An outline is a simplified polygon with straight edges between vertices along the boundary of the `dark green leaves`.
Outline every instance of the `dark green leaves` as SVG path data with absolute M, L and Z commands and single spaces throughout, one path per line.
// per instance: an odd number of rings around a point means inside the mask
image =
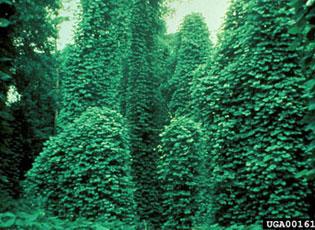
M 287 1 L 258 0 L 260 1 L 233 1 L 227 15 L 223 31 L 214 52 L 213 62 L 196 73 L 200 80 L 193 92 L 195 101 L 201 112 L 201 119 L 208 135 L 208 151 L 211 159 L 210 164 L 213 193 L 212 203 L 215 221 L 225 226 L 234 223 L 241 223 L 252 224 L 266 216 L 306 215 L 307 204 L 299 202 L 305 199 L 309 190 L 305 179 L 296 179 L 295 175 L 301 168 L 306 169 L 310 167 L 305 146 L 307 136 L 301 121 L 306 112 L 303 96 L 303 85 L 306 79 L 302 73 L 297 52 L 289 46 L 294 40 L 294 35 L 286 32 L 291 28 L 293 13 Z M 288 196 L 288 191 L 294 195 Z
M 158 97 L 159 77 L 159 73 L 154 72 L 157 64 L 156 48 L 157 48 L 158 31 L 160 24 L 160 1 L 135 0 L 132 5 L 131 12 L 131 25 L 130 23 L 131 35 L 130 48 L 127 61 L 128 65 L 128 71 L 125 79 L 128 84 L 126 86 L 127 91 L 125 103 L 126 105 L 126 117 L 129 123 L 131 138 L 131 148 L 133 160 L 132 164 L 134 180 L 137 185 L 135 194 L 138 215 L 144 223 L 154 229 L 160 229 L 161 213 L 159 186 L 157 179 L 156 165 L 158 158 L 156 147 L 159 140 L 158 135 L 161 126 L 160 121 L 161 108 L 162 104 Z
M 200 197 L 202 185 L 205 181 L 202 175 L 204 156 L 204 141 L 200 125 L 185 117 L 175 117 L 168 127 L 167 125 L 161 135 L 161 145 L 159 146 L 161 157 L 158 166 L 159 178 L 162 189 L 163 213 L 165 221 L 163 224 L 163 229 L 191 229 L 195 222 L 200 204 Z
M 131 161 L 129 147 L 129 140 L 126 125 L 123 118 L 117 112 L 104 108 L 90 108 L 72 123 L 74 124 L 69 124 L 61 133 L 47 142 L 44 150 L 36 160 L 32 168 L 27 175 L 27 181 L 25 189 L 28 196 L 32 197 L 32 194 L 40 195 L 45 201 L 44 207 L 54 214 L 67 219 L 76 219 L 80 216 L 95 220 L 99 217 L 106 217 L 108 222 L 114 222 L 120 220 L 131 225 L 134 223 L 134 207 L 133 192 L 134 188 L 131 176 Z
M 170 109 L 173 114 L 186 115 L 192 112 L 192 108 L 191 87 L 193 83 L 193 77 L 194 73 L 198 68 L 206 63 L 209 58 L 212 45 L 209 39 L 209 32 L 203 17 L 198 14 L 192 14 L 187 16 L 186 16 L 181 26 L 181 30 L 179 32 L 179 44 L 177 54 L 176 66 L 174 75 L 170 79 L 168 83 L 170 87 L 175 89 L 169 104 Z

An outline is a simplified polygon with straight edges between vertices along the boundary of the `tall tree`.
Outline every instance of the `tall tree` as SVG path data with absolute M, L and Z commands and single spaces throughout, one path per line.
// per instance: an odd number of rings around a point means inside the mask
M 315 215 L 315 187 L 314 183 L 315 175 L 315 130 L 314 121 L 315 111 L 314 100 L 315 96 L 314 91 L 315 81 L 314 77 L 315 71 L 315 61 L 314 57 L 315 47 L 315 2 L 313 1 L 292 0 L 291 2 L 293 7 L 295 8 L 296 15 L 294 17 L 296 24 L 291 28 L 290 32 L 298 36 L 293 47 L 295 49 L 299 49 L 300 51 L 301 63 L 304 68 L 305 74 L 307 81 L 305 85 L 305 96 L 308 101 L 308 110 L 306 115 L 304 121 L 307 130 L 310 131 L 309 140 L 310 138 L 310 143 L 307 149 L 311 156 L 310 160 L 312 165 L 311 169 L 301 171 L 298 175 L 305 177 L 309 180 L 313 192 L 310 198 L 309 203 L 311 204 L 310 213 L 311 217 Z
M 201 123 L 206 136 L 207 143 L 206 148 L 208 155 L 206 162 L 205 170 L 208 175 L 208 182 L 203 191 L 205 200 L 202 202 L 205 206 L 203 211 L 200 215 L 200 222 L 206 225 L 218 221 L 214 219 L 214 211 L 219 205 L 215 202 L 216 190 L 220 194 L 228 194 L 224 189 L 220 190 L 221 185 L 225 186 L 225 183 L 232 184 L 233 179 L 225 175 L 224 183 L 222 183 L 223 177 L 216 184 L 216 177 L 214 171 L 218 168 L 217 163 L 217 158 L 221 158 L 220 153 L 227 150 L 234 151 L 230 145 L 234 136 L 233 128 L 234 124 L 229 118 L 229 106 L 231 90 L 229 87 L 233 82 L 226 78 L 225 75 L 229 68 L 228 63 L 232 63 L 238 56 L 241 49 L 239 36 L 242 36 L 241 31 L 243 25 L 244 25 L 246 13 L 243 1 L 232 1 L 227 11 L 224 23 L 218 36 L 218 40 L 216 45 L 212 51 L 211 56 L 206 64 L 201 66 L 194 72 L 192 90 L 193 111 L 195 118 Z M 225 157 L 226 167 L 234 167 L 227 162 L 234 162 L 234 157 L 238 158 L 238 154 L 228 154 L 223 157 Z
M 105 106 L 120 111 L 120 98 L 118 94 L 123 74 L 124 67 L 122 62 L 124 57 L 128 35 L 124 29 L 126 25 L 127 21 L 129 1 L 123 0 L 116 1 L 112 0 L 106 1 L 102 0 L 94 1 L 83 0 L 82 3 L 82 14 L 75 37 L 75 45 L 70 53 L 69 62 L 71 65 L 67 66 L 65 74 L 61 80 L 62 103 L 59 119 L 59 126 L 62 127 L 73 119 L 78 116 L 90 106 Z
M 102 0 L 94 1 L 83 0 L 81 19 L 75 36 L 76 44 L 65 50 L 61 56 L 64 58 L 61 83 L 62 100 L 61 111 L 58 120 L 60 131 L 58 135 L 47 142 L 47 146 L 34 163 L 33 168 L 29 171 L 25 190 L 29 196 L 35 192 L 41 195 L 48 210 L 63 218 L 75 219 L 81 216 L 95 220 L 104 216 L 107 222 L 117 222 L 121 221 L 125 224 L 134 224 L 134 213 L 133 184 L 131 176 L 129 142 L 125 121 L 118 112 L 120 100 L 118 96 L 119 87 L 123 74 L 123 61 L 125 57 L 123 53 L 128 46 L 122 42 L 128 37 L 124 28 L 127 19 L 125 12 L 129 2 L 125 0 L 117 1 L 106 1 Z
M 12 1 L 1 1 L 0 4 L 0 159 L 1 163 L 0 168 L 0 192 L 3 194 L 12 185 L 9 180 L 7 173 L 11 165 L 10 161 L 12 153 L 9 148 L 9 143 L 8 143 L 11 131 L 9 126 L 9 122 L 12 118 L 8 110 L 6 102 L 7 100 L 7 94 L 9 86 L 12 81 L 12 73 L 11 69 L 14 55 L 14 48 L 12 38 L 12 32 L 13 27 L 12 18 L 15 12 L 15 9 Z
M 158 156 L 156 148 L 158 141 L 158 135 L 159 124 L 155 121 L 158 119 L 159 109 L 158 101 L 156 97 L 156 88 L 158 88 L 158 81 L 154 72 L 154 68 L 156 36 L 158 35 L 160 26 L 160 1 L 135 0 L 133 4 L 131 18 L 131 46 L 128 60 L 129 64 L 127 107 L 127 111 L 126 115 L 130 125 L 133 162 L 133 174 L 136 185 L 136 190 L 135 197 L 138 208 L 138 214 L 141 220 L 146 224 L 157 227 L 159 223 L 159 219 L 161 215 L 158 200 L 158 187 L 156 171 L 156 167 Z
M 181 115 L 189 113 L 191 106 L 192 101 L 191 94 L 191 87 L 193 79 L 193 74 L 196 69 L 201 65 L 205 64 L 210 55 L 211 46 L 208 29 L 203 17 L 199 14 L 194 13 L 194 14 L 186 16 L 180 30 L 179 35 L 179 48 L 178 52 L 175 72 L 173 76 L 170 80 L 169 84 L 174 90 L 171 100 L 169 104 L 170 110 L 173 114 L 177 113 L 177 114 Z
M 243 1 L 236 1 L 231 5 L 240 7 L 241 17 L 236 18 L 237 14 L 232 15 L 238 21 L 229 25 L 241 25 L 223 36 L 225 47 L 220 48 L 222 58 L 213 64 L 220 67 L 225 60 L 226 66 L 221 71 L 217 71 L 215 66 L 212 78 L 217 78 L 223 93 L 218 93 L 218 106 L 221 119 L 214 116 L 209 116 L 214 122 L 209 125 L 218 130 L 218 135 L 213 150 L 215 154 L 214 161 L 213 177 L 214 185 L 215 218 L 222 226 L 240 222 L 248 224 L 258 221 L 265 217 L 305 216 L 307 208 L 304 202 L 309 191 L 305 179 L 297 178 L 296 174 L 299 170 L 308 168 L 307 157 L 305 150 L 306 139 L 301 120 L 305 111 L 305 100 L 300 98 L 303 91 L 302 85 L 305 80 L 299 65 L 297 53 L 289 48 L 294 37 L 288 33 L 292 13 L 287 1 L 278 1 L 260 0 L 247 2 Z M 207 114 L 217 113 L 208 107 Z M 229 57 L 226 52 L 232 52 Z
M 20 100 L 13 105 L 5 96 L 3 99 L 8 104 L 7 108 L 14 116 L 9 124 L 12 131 L 12 135 L 6 137 L 6 141 L 9 148 L 3 156 L 3 162 L 10 161 L 9 167 L 5 169 L 10 186 L 8 188 L 14 196 L 19 193 L 19 181 L 30 167 L 35 155 L 40 151 L 43 141 L 49 137 L 53 132 L 53 122 L 54 110 L 52 103 L 51 90 L 53 86 L 53 69 L 49 67 L 53 61 L 51 54 L 54 48 L 54 40 L 56 37 L 56 23 L 54 23 L 55 14 L 59 6 L 59 1 L 33 1 L 5 1 L 1 2 L 1 11 L 4 15 L 1 27 L 11 32 L 3 35 L 3 43 L 7 48 L 3 52 L 4 56 L 8 55 L 9 47 L 15 50 L 13 55 L 11 51 L 11 60 L 12 80 L 10 83 L 10 97 L 13 93 L 20 94 Z M 2 62 L 7 63 L 9 58 L 3 58 Z M 3 74 L 3 79 L 8 76 Z M 7 167 L 4 163 L 2 167 Z M 10 21 L 6 20 L 10 17 Z M 6 133 L 5 129 L 1 129 Z

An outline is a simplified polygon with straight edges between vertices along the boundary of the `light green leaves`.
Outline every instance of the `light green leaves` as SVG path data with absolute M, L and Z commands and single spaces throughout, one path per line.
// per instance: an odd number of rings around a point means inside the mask
M 0 71 L 0 80 L 4 81 L 8 81 L 12 79 L 11 76 L 6 73 L 2 71 Z
M 5 213 L 0 213 L 0 227 L 3 228 L 9 228 L 13 226 L 15 222 L 16 218 L 16 217 L 13 213 L 7 212 Z
M 4 28 L 9 26 L 10 25 L 10 21 L 4 18 L 0 18 L 0 28 Z

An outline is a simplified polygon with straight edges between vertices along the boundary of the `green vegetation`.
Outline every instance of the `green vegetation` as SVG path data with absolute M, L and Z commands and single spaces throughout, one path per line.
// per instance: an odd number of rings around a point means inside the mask
M 24 1 L 0 0 L 0 229 L 144 229 L 261 230 L 263 218 L 314 218 L 315 212 L 314 101 L 315 0 L 232 0 L 216 43 L 212 44 L 207 26 L 201 14 L 194 13 L 185 17 L 178 32 L 174 34 L 167 34 L 163 18 L 168 11 L 164 0 L 81 0 L 73 44 L 60 51 L 56 51 L 57 25 L 64 19 L 57 16 L 62 3 L 58 0 L 32 0 Z
M 35 230 L 40 230 L 44 229 L 51 230 L 62 230 L 66 229 L 75 230 L 79 229 L 94 230 L 106 230 L 110 229 L 125 230 L 134 230 L 135 228 L 128 224 L 128 225 L 118 221 L 109 223 L 104 219 L 98 219 L 92 221 L 82 217 L 78 218 L 73 221 L 65 219 L 61 219 L 50 214 L 44 209 L 40 207 L 40 202 L 31 202 L 23 200 L 17 201 L 12 201 L 9 205 L 10 211 L 0 213 L 0 229 L 12 229 Z
M 159 201 L 159 187 L 156 174 L 156 166 L 158 158 L 158 154 L 156 148 L 158 141 L 158 133 L 160 124 L 157 123 L 160 108 L 156 90 L 158 81 L 154 71 L 154 62 L 156 59 L 154 51 L 157 35 L 159 31 L 159 22 L 158 18 L 160 13 L 159 5 L 159 1 L 135 0 L 131 13 L 131 44 L 128 62 L 128 90 L 126 102 L 126 116 L 130 126 L 133 175 L 136 186 L 135 198 L 137 203 L 137 210 L 141 221 L 145 225 L 158 227 L 161 211 Z
M 6 95 L 12 80 L 12 72 L 9 70 L 12 65 L 12 58 L 14 50 L 11 37 L 12 31 L 11 17 L 14 13 L 14 9 L 12 1 L 5 2 L 1 1 L 0 4 L 1 9 L 0 16 L 0 31 L 1 35 L 0 44 L 0 54 L 1 52 L 0 61 L 1 65 L 0 66 L 0 116 L 0 159 L 1 163 L 0 170 L 0 191 L 8 193 L 12 189 L 13 185 L 12 180 L 15 180 L 15 175 L 11 173 L 10 168 L 15 162 L 12 158 L 13 153 L 9 148 L 9 143 L 8 143 L 12 130 L 9 125 L 9 121 L 12 119 L 12 115 L 10 114 L 6 105 Z
M 174 114 L 182 115 L 191 112 L 191 86 L 192 84 L 194 71 L 201 65 L 205 64 L 210 56 L 211 44 L 209 38 L 209 34 L 207 26 L 202 16 L 198 14 L 193 14 L 185 17 L 183 24 L 181 25 L 181 29 L 179 33 L 179 42 L 178 49 L 176 57 L 176 63 L 175 72 L 169 82 L 169 86 L 173 91 L 169 105 L 170 111 Z
M 315 69 L 314 64 L 315 62 L 313 54 L 315 50 L 315 19 L 315 1 L 309 1 L 305 2 L 300 0 L 295 0 L 290 3 L 295 8 L 296 16 L 296 21 L 294 25 L 290 30 L 291 33 L 297 35 L 296 39 L 291 48 L 299 50 L 300 63 L 305 71 L 306 82 L 304 86 L 305 90 L 304 98 L 306 98 L 308 103 L 307 110 L 307 114 L 304 118 L 304 124 L 306 124 L 306 130 L 310 132 L 309 139 L 309 143 L 306 149 L 307 153 L 311 155 L 312 157 L 308 159 L 310 162 L 311 168 L 302 170 L 298 175 L 307 178 L 310 182 L 310 188 L 314 191 L 315 168 L 315 147 L 314 143 L 315 139 L 314 112 L 315 112 L 314 101 L 315 96 L 314 93 L 314 88 L 315 84 L 314 77 Z M 315 196 L 314 192 L 309 197 L 309 203 L 311 204 L 310 213 L 311 217 L 315 215 Z
M 197 124 L 188 118 L 182 117 L 178 117 L 171 120 L 171 122 L 161 134 L 161 147 L 160 145 L 161 156 L 158 167 L 159 178 L 162 189 L 163 212 L 164 218 L 163 229 L 190 229 L 192 228 L 195 216 L 199 209 L 198 198 L 201 190 L 203 162 L 205 156 L 203 138 L 200 125 Z
M 126 223 L 133 223 L 134 219 L 134 208 L 133 193 L 134 187 L 131 177 L 131 162 L 128 138 L 128 133 L 125 122 L 121 116 L 114 111 L 104 108 L 88 108 L 79 118 L 75 119 L 73 123 L 69 124 L 62 132 L 48 141 L 43 151 L 36 159 L 31 170 L 27 174 L 27 179 L 25 182 L 25 191 L 27 196 L 39 195 L 45 199 L 44 206 L 53 213 L 63 218 L 67 218 L 72 220 L 78 217 L 84 217 L 92 219 L 103 217 L 109 222 L 120 220 Z
M 1 57 L 0 63 L 1 83 L 1 97 L 0 101 L 1 119 L 1 129 L 0 159 L 1 163 L 0 168 L 1 187 L 4 183 L 4 189 L 13 196 L 18 196 L 20 192 L 19 181 L 24 178 L 25 172 L 30 168 L 32 163 L 41 150 L 43 142 L 54 133 L 54 119 L 55 109 L 54 94 L 53 87 L 54 89 L 56 70 L 55 59 L 52 54 L 55 49 L 55 44 L 54 40 L 57 34 L 56 25 L 58 21 L 56 15 L 60 2 L 55 0 L 45 1 L 15 1 L 8 0 L 4 1 L 0 1 L 0 23 L 1 37 L 0 41 Z M 11 102 L 7 100 L 8 91 L 17 92 L 20 96 L 20 100 Z
M 82 11 L 77 31 L 75 35 L 75 44 L 68 52 L 66 56 L 67 60 L 65 65 L 64 74 L 61 78 L 61 86 L 62 102 L 60 114 L 58 118 L 59 123 L 58 126 L 62 128 L 68 123 L 72 121 L 90 106 L 105 106 L 117 110 L 120 108 L 120 99 L 118 93 L 120 88 L 119 85 L 122 80 L 124 67 L 122 61 L 125 51 L 125 37 L 121 30 L 127 21 L 124 11 L 127 5 L 126 0 L 120 0 L 106 1 L 100 0 L 98 1 L 82 1 Z
M 295 178 L 298 171 L 309 167 L 307 160 L 308 155 L 305 150 L 307 139 L 301 121 L 305 113 L 305 101 L 302 97 L 305 77 L 298 63 L 298 54 L 290 49 L 290 44 L 294 37 L 287 32 L 290 26 L 290 20 L 293 16 L 286 1 L 276 3 L 271 1 L 245 3 L 238 0 L 233 7 L 242 15 L 233 14 L 235 19 L 233 21 L 238 27 L 222 35 L 221 39 L 227 41 L 222 43 L 225 47 L 218 47 L 218 53 L 212 63 L 214 73 L 216 78 L 214 83 L 204 79 L 211 85 L 218 87 L 219 94 L 215 92 L 211 100 L 218 110 L 209 124 L 212 131 L 217 130 L 217 134 L 208 139 L 214 139 L 213 153 L 214 209 L 215 219 L 223 225 L 240 222 L 250 224 L 260 221 L 263 217 L 270 216 L 284 217 L 293 216 L 301 217 L 306 214 L 308 208 L 306 204 L 299 201 L 305 200 L 309 192 L 306 180 Z M 209 110 L 208 115 L 213 111 L 208 103 L 204 103 Z M 225 67 L 216 69 L 216 63 Z M 220 57 L 227 59 L 221 64 Z M 236 47 L 232 51 L 229 47 Z M 232 23 L 225 25 L 230 27 Z

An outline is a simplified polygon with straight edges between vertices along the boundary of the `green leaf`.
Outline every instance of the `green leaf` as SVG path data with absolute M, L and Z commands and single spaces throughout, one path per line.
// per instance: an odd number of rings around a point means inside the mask
M 10 25 L 10 21 L 4 18 L 0 18 L 0 27 L 4 28 L 9 26 Z
M 11 80 L 11 76 L 7 74 L 4 72 L 0 71 L 0 80 L 7 81 Z
M 299 27 L 295 26 L 289 29 L 289 31 L 290 34 L 297 34 L 301 32 L 301 29 Z
M 12 1 L 10 0 L 0 0 L 0 4 L 5 4 L 12 5 Z
M 306 6 L 310 7 L 311 6 L 315 4 L 315 0 L 308 0 L 306 4 Z
M 0 227 L 3 228 L 8 228 L 13 226 L 15 222 L 16 218 L 16 217 L 13 213 L 8 212 L 0 214 Z

